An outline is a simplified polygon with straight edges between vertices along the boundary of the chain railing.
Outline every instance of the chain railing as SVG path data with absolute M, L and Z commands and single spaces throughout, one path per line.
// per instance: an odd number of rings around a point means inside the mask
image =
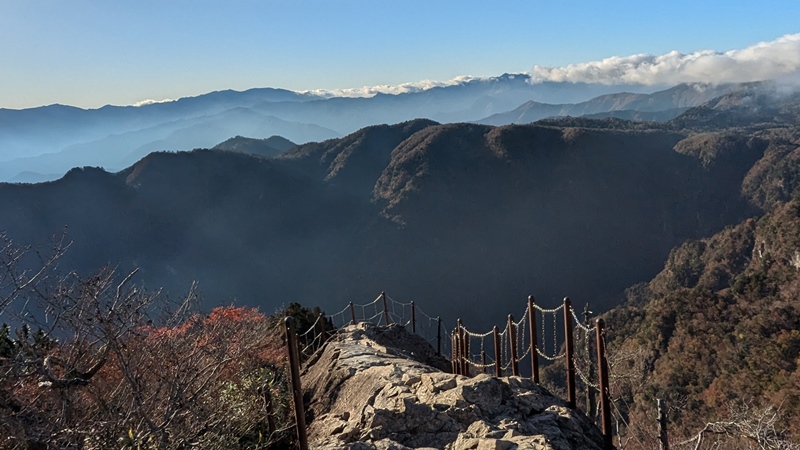
M 588 415 L 594 416 L 596 407 L 595 394 L 600 393 L 599 413 L 601 417 L 604 436 L 610 436 L 610 407 L 608 381 L 608 365 L 605 353 L 605 334 L 602 319 L 592 323 L 588 305 L 584 313 L 585 319 L 581 321 L 573 309 L 569 298 L 565 298 L 562 304 L 553 308 L 544 308 L 536 304 L 534 298 L 529 296 L 528 304 L 519 321 L 514 321 L 514 316 L 510 314 L 502 333 L 496 326 L 490 331 L 481 333 L 470 330 L 458 319 L 456 328 L 451 332 L 453 373 L 470 376 L 474 370 L 484 373 L 493 366 L 496 376 L 510 375 L 520 376 L 519 363 L 529 357 L 531 364 L 531 378 L 539 384 L 539 358 L 552 362 L 563 359 L 566 373 L 567 403 L 572 408 L 577 408 L 576 377 L 582 383 L 587 399 L 586 411 Z M 493 352 L 488 355 L 486 339 L 493 339 Z M 584 352 L 576 352 L 575 342 L 583 343 Z M 590 343 L 595 340 L 594 353 Z M 559 341 L 559 331 L 564 339 Z M 592 361 L 597 362 L 597 371 Z
M 327 316 L 320 314 L 309 328 L 296 336 L 298 352 L 308 357 L 321 348 L 327 339 L 348 325 L 362 323 L 377 325 L 397 324 L 404 327 L 426 340 L 440 356 L 449 354 L 453 373 L 466 376 L 493 371 L 495 376 L 520 376 L 519 363 L 529 358 L 533 382 L 539 383 L 539 359 L 555 362 L 563 359 L 566 371 L 567 403 L 571 408 L 576 408 L 576 374 L 586 393 L 586 413 L 595 417 L 595 393 L 601 394 L 598 413 L 601 418 L 603 435 L 606 442 L 611 442 L 610 406 L 608 380 L 608 364 L 605 352 L 605 333 L 602 319 L 591 322 L 591 312 L 585 309 L 583 322 L 579 319 L 568 298 L 555 308 L 542 308 L 531 295 L 518 322 L 510 314 L 501 333 L 496 325 L 492 330 L 482 333 L 471 331 L 458 318 L 456 327 L 448 333 L 439 317 L 432 317 L 417 307 L 413 301 L 405 303 L 396 301 L 383 292 L 372 301 L 364 304 L 350 303 L 339 312 Z M 576 357 L 575 342 L 583 345 L 585 351 Z M 564 339 L 559 343 L 559 330 Z M 596 344 L 592 353 L 592 340 Z
M 360 323 L 369 323 L 376 326 L 394 324 L 402 326 L 421 337 L 433 347 L 439 356 L 448 354 L 451 350 L 449 340 L 444 338 L 447 333 L 440 317 L 432 317 L 416 305 L 413 301 L 404 303 L 394 300 L 383 292 L 372 301 L 364 304 L 359 304 L 351 302 L 341 310 L 333 314 L 318 317 L 316 322 L 306 330 L 297 335 L 301 353 L 308 357 L 320 348 L 323 342 L 348 325 Z

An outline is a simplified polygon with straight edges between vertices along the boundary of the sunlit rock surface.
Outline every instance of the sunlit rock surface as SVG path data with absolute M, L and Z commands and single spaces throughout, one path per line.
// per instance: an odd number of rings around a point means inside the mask
M 377 327 L 362 324 L 348 327 L 328 343 L 304 368 L 302 378 L 310 420 L 308 425 L 310 447 L 316 449 L 446 449 L 455 450 L 478 449 L 602 449 L 602 438 L 598 429 L 582 412 L 570 410 L 563 401 L 526 378 L 516 377 L 497 378 L 482 374 L 471 378 L 445 373 L 433 366 L 449 367 L 423 339 L 397 326 Z

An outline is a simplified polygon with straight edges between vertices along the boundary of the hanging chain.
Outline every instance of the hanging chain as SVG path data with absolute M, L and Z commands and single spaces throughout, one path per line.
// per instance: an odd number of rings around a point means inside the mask
M 517 349 L 521 349 L 523 344 L 524 346 L 526 341 L 525 338 L 525 329 L 528 328 L 524 326 L 525 318 L 519 322 L 523 325 L 520 327 L 518 327 L 518 334 L 520 342 Z M 529 344 L 526 350 L 523 355 L 518 357 L 518 361 L 523 360 L 530 350 L 530 346 Z M 525 316 L 526 318 L 528 311 L 526 307 Z
M 542 338 L 541 345 L 539 346 L 542 350 L 542 351 L 538 351 L 539 349 L 537 348 L 537 352 L 541 354 L 543 350 L 546 355 L 547 350 L 546 341 L 546 319 L 547 317 L 544 312 L 541 313 L 542 319 Z
M 545 309 L 534 303 L 533 320 L 536 321 L 536 309 L 541 317 L 541 344 L 536 346 L 534 353 L 549 361 L 556 361 L 566 356 L 564 352 L 559 353 L 558 338 L 558 314 L 564 307 L 564 303 L 553 309 Z M 514 362 L 510 357 L 510 332 L 508 323 L 500 336 L 501 354 L 491 358 L 491 362 L 483 363 L 483 358 L 486 353 L 486 338 L 494 332 L 478 333 L 472 332 L 462 326 L 469 348 L 473 349 L 471 338 L 479 339 L 479 353 L 475 354 L 473 350 L 464 359 L 467 364 L 483 370 L 497 365 L 497 357 L 506 362 L 501 367 L 501 372 L 506 372 Z M 531 314 L 529 305 L 518 322 L 512 322 L 511 326 L 516 327 L 516 346 L 518 350 L 525 346 L 525 352 L 516 358 L 518 363 L 533 352 L 534 348 L 529 341 L 526 345 L 526 324 Z M 377 306 L 383 294 L 366 304 L 353 304 L 361 309 L 361 321 L 371 323 L 376 319 L 379 326 L 384 320 L 384 312 Z M 400 303 L 386 296 L 386 300 L 391 303 L 391 308 L 388 312 L 390 321 L 402 325 L 409 325 L 412 321 L 407 314 L 406 307 L 411 307 L 412 303 Z M 435 340 L 442 326 L 438 318 L 433 318 L 417 307 L 414 312 L 419 316 L 428 319 L 427 324 L 418 330 L 426 341 Z M 313 326 L 297 337 L 306 337 L 307 345 L 302 349 L 303 353 L 321 347 L 317 343 L 322 341 L 323 333 L 317 334 L 316 327 L 322 316 L 318 316 Z M 596 331 L 596 325 L 589 326 L 579 319 L 574 309 L 570 308 L 570 313 L 575 324 L 575 334 L 584 333 L 584 339 L 588 340 L 592 332 Z M 573 356 L 574 367 L 581 381 L 587 386 L 596 389 L 600 389 L 581 368 L 583 361 Z M 348 305 L 340 311 L 327 317 L 335 327 L 340 319 L 343 327 L 349 322 L 345 314 L 352 307 Z M 548 315 L 552 315 L 552 355 L 548 353 L 547 335 Z M 429 337 L 435 321 L 439 327 L 433 337 Z M 373 306 L 374 315 L 367 318 L 366 308 Z M 443 348 L 449 346 L 447 339 L 443 339 Z M 329 332 L 334 335 L 340 332 L 337 328 Z M 307 337 L 313 333 L 313 338 L 309 343 Z M 401 313 L 397 312 L 397 306 L 401 306 Z M 602 338 L 605 345 L 605 333 Z M 443 336 L 447 334 L 446 328 Z M 473 360 L 478 358 L 480 362 Z M 590 360 L 585 364 L 591 364 Z

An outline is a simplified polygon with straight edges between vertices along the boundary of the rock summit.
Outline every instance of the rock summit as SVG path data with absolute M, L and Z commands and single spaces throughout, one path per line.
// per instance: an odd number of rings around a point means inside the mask
M 422 337 L 406 332 L 402 326 L 377 326 L 358 324 L 342 329 L 306 363 L 301 375 L 308 415 L 307 419 L 310 448 L 329 450 L 359 449 L 402 450 L 410 449 L 485 450 L 530 449 L 553 450 L 601 450 L 603 441 L 600 431 L 590 419 L 580 411 L 571 409 L 562 401 L 525 377 L 495 377 L 484 374 L 468 377 L 446 373 L 449 363 L 438 355 Z

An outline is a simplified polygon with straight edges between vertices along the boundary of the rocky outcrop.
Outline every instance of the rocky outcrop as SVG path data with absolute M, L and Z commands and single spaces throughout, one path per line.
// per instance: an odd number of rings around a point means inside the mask
M 399 326 L 380 327 L 361 324 L 345 328 L 308 362 L 301 375 L 309 414 L 309 439 L 311 448 L 332 450 L 359 449 L 403 450 L 413 448 L 462 450 L 549 449 L 602 449 L 602 438 L 596 426 L 581 412 L 569 409 L 564 402 L 526 378 L 516 377 L 497 378 L 482 374 L 471 378 L 443 372 L 433 366 L 444 363 L 421 337 L 407 333 Z

